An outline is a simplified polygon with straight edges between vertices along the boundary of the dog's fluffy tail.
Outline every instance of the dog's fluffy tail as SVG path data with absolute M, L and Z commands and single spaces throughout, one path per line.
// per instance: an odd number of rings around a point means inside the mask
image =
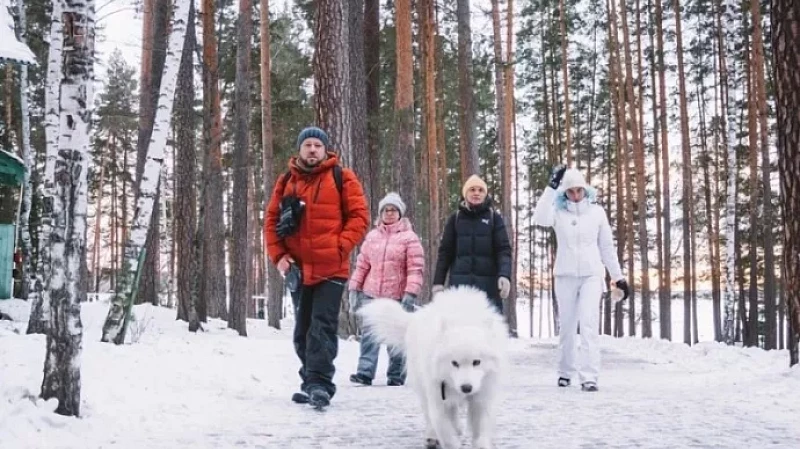
M 375 338 L 378 342 L 391 346 L 405 352 L 405 341 L 406 331 L 413 316 L 404 310 L 399 302 L 388 299 L 379 299 L 372 301 L 361 308 L 357 313 L 361 317 L 365 333 L 369 334 Z

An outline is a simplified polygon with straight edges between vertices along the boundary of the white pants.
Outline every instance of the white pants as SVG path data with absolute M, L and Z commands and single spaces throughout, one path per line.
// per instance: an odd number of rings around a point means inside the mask
M 555 278 L 555 291 L 557 298 L 559 310 L 560 331 L 559 335 L 560 349 L 558 371 L 559 377 L 572 379 L 577 370 L 581 382 L 597 382 L 601 359 L 599 344 L 599 306 L 604 287 L 604 281 L 602 277 L 596 276 L 582 277 L 560 276 Z M 576 348 L 576 335 L 580 324 L 580 348 Z

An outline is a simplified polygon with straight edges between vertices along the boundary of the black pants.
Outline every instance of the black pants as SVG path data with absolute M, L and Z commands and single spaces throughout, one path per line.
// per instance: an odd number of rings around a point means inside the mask
M 338 352 L 338 343 L 337 328 L 341 299 L 346 279 L 334 278 L 312 286 L 301 286 L 292 296 L 295 309 L 295 326 L 293 339 L 296 353 L 301 363 L 299 374 L 302 381 L 301 390 L 307 392 L 314 388 L 324 388 L 332 398 L 336 390 L 333 380 L 335 372 L 334 361 Z

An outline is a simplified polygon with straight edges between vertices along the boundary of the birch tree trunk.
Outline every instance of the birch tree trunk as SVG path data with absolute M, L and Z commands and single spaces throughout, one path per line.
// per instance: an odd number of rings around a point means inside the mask
M 29 220 L 33 193 L 31 181 L 31 175 L 33 168 L 33 158 L 31 153 L 30 136 L 30 123 L 28 95 L 28 65 L 23 63 L 20 67 L 20 81 L 19 85 L 20 95 L 21 123 L 21 155 L 26 169 L 23 181 L 23 195 L 19 218 L 20 238 L 20 244 L 23 260 L 21 278 L 21 288 L 20 297 L 28 300 L 31 290 L 31 280 L 33 276 L 32 247 Z M 20 40 L 23 44 L 27 44 L 27 24 L 24 0 L 17 0 L 17 4 L 19 20 Z
M 227 328 L 235 329 L 241 337 L 247 335 L 246 327 L 247 305 L 250 301 L 250 270 L 248 269 L 250 260 L 249 223 L 250 202 L 248 198 L 248 188 L 250 175 L 249 162 L 250 140 L 250 61 L 252 25 L 252 0 L 239 0 L 237 47 L 234 114 L 235 118 L 234 143 L 232 179 L 233 177 L 231 236 L 231 250 L 230 255 L 231 279 L 236 280 L 231 284 L 230 301 L 230 314 Z
M 134 220 L 126 242 L 124 260 L 118 283 L 103 328 L 102 342 L 124 343 L 131 308 L 137 286 L 135 282 L 140 265 L 140 254 L 143 249 L 154 209 L 154 205 L 157 195 L 169 123 L 172 113 L 178 71 L 183 47 L 185 40 L 186 28 L 190 4 L 190 0 L 178 0 L 174 8 L 174 20 L 169 37 L 169 46 L 164 66 L 161 88 L 152 136 L 148 149 L 140 184 Z
M 55 163 L 52 217 L 53 226 L 48 239 L 52 249 L 52 271 L 46 282 L 50 300 L 50 320 L 47 335 L 45 360 L 41 396 L 45 400 L 55 398 L 59 401 L 55 413 L 70 416 L 80 416 L 82 327 L 80 312 L 80 301 L 86 295 L 84 276 L 86 245 L 86 217 L 88 190 L 87 179 L 89 151 L 89 129 L 92 99 L 94 32 L 94 4 L 92 0 L 80 1 L 68 0 L 60 13 L 64 23 L 62 40 L 66 64 L 62 66 L 59 108 L 60 112 L 59 138 Z
M 54 187 L 54 175 L 58 146 L 60 107 L 59 109 L 63 39 L 63 32 L 62 11 L 64 7 L 64 0 L 53 0 L 52 7 L 49 50 L 45 90 L 45 120 L 46 150 L 45 171 L 43 179 L 42 206 L 40 232 L 41 237 L 51 235 L 52 219 L 52 198 Z M 50 261 L 51 251 L 49 237 L 39 238 L 39 258 L 37 272 L 32 280 L 33 288 L 30 317 L 26 334 L 39 333 L 45 333 L 50 319 L 49 314 L 50 307 L 49 296 L 45 283 L 50 276 L 51 265 Z
M 457 21 L 458 43 L 457 51 L 458 59 L 459 123 L 459 151 L 461 158 L 461 178 L 463 182 L 473 174 L 480 174 L 480 168 L 477 145 L 475 139 L 475 116 L 472 49 L 470 4 L 470 0 L 457 0 L 456 11 Z
M 200 228 L 202 233 L 201 280 L 198 308 L 199 319 L 205 322 L 207 316 L 228 320 L 227 291 L 227 280 L 225 274 L 225 224 L 223 206 L 223 186 L 221 141 L 222 135 L 217 46 L 215 19 L 216 10 L 214 0 L 203 0 L 202 26 L 203 30 L 203 125 L 204 147 L 202 192 L 201 197 L 203 220 Z

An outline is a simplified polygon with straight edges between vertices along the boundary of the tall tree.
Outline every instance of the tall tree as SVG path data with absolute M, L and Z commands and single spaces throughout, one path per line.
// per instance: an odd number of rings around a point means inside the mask
M 219 72 L 216 30 L 216 4 L 214 0 L 203 0 L 202 22 L 203 34 L 203 62 L 202 66 L 203 82 L 203 144 L 204 150 L 201 195 L 202 220 L 201 281 L 198 305 L 198 316 L 204 322 L 207 316 L 228 320 L 227 299 L 227 282 L 225 271 L 219 268 L 225 266 L 225 222 L 223 216 L 223 183 L 221 142 L 223 137 L 222 130 L 219 82 Z
M 62 11 L 65 6 L 63 0 L 55 0 L 52 4 L 51 20 L 45 93 L 45 115 L 46 155 L 44 175 L 44 185 L 42 197 L 42 219 L 40 235 L 49 236 L 51 232 L 52 222 L 52 203 L 55 164 L 57 155 L 60 117 L 59 102 L 59 86 L 62 79 L 61 75 L 62 71 L 63 31 Z M 48 237 L 39 239 L 39 262 L 33 283 L 33 295 L 27 333 L 45 333 L 50 319 L 49 314 L 50 307 L 49 296 L 46 286 L 47 279 L 51 276 L 50 269 L 51 248 Z
M 147 150 L 147 155 L 138 189 L 139 194 L 136 206 L 136 211 L 130 233 L 126 242 L 124 259 L 117 288 L 111 302 L 108 314 L 103 327 L 102 341 L 122 344 L 125 338 L 131 307 L 136 293 L 139 268 L 142 263 L 142 253 L 151 220 L 157 195 L 169 123 L 173 108 L 177 77 L 183 47 L 185 40 L 186 26 L 190 7 L 189 0 L 181 0 L 176 2 L 174 9 L 174 18 L 169 37 L 169 44 L 164 66 L 163 82 L 152 133 L 152 140 Z
M 411 221 L 415 219 L 416 200 L 414 120 L 413 55 L 412 51 L 411 0 L 398 0 L 395 4 L 396 12 L 396 49 L 397 65 L 394 111 L 394 117 L 395 147 L 393 165 L 393 187 L 403 195 L 407 206 L 407 216 Z
M 365 0 L 351 0 L 348 5 L 348 45 L 349 53 L 348 58 L 349 89 L 350 95 L 349 99 L 351 127 L 351 142 L 349 151 L 352 156 L 351 166 L 358 176 L 363 186 L 368 206 L 372 203 L 373 196 L 380 194 L 371 190 L 373 186 L 372 178 L 377 175 L 378 171 L 372 172 L 368 143 L 367 85 L 367 77 L 364 28 L 365 22 Z
M 438 111 L 437 100 L 437 77 L 441 76 L 437 71 L 436 54 L 437 56 L 435 5 L 433 0 L 420 0 L 418 4 L 421 24 L 422 71 L 424 96 L 423 104 L 424 154 L 422 169 L 422 182 L 428 182 L 428 212 L 426 217 L 428 226 L 428 244 L 425 252 L 428 271 L 428 279 L 432 279 L 433 255 L 438 253 L 438 245 L 441 228 L 441 204 L 440 179 L 445 176 L 440 176 L 438 162 L 439 158 L 438 153 L 445 150 L 439 147 L 439 124 L 437 118 Z
M 188 321 L 190 331 L 196 331 L 199 327 L 196 305 L 198 291 L 194 287 L 200 275 L 196 270 L 198 263 L 195 257 L 196 222 L 197 218 L 196 207 L 195 174 L 196 166 L 195 125 L 193 66 L 193 58 L 196 45 L 194 0 L 190 0 L 189 16 L 186 29 L 186 41 L 183 48 L 178 75 L 175 99 L 174 129 L 176 144 L 175 171 L 174 216 L 175 235 L 177 252 L 177 279 L 178 319 Z
M 263 192 L 272 192 L 276 178 L 276 161 L 273 144 L 271 80 L 271 44 L 269 10 L 269 0 L 261 0 L 260 15 L 260 66 L 261 88 L 261 139 L 263 155 Z M 268 285 L 267 318 L 269 326 L 279 329 L 282 316 L 284 288 L 280 274 L 274 265 L 267 263 Z M 269 198 L 265 193 L 265 209 Z
M 84 275 L 86 243 L 86 217 L 88 193 L 87 179 L 89 152 L 88 137 L 91 112 L 89 108 L 92 98 L 94 33 L 95 29 L 93 0 L 79 1 L 67 0 L 60 11 L 63 22 L 63 47 L 64 62 L 61 73 L 59 106 L 60 116 L 59 138 L 54 170 L 54 189 L 52 215 L 53 228 L 48 238 L 52 253 L 52 270 L 47 280 L 50 302 L 50 321 L 47 334 L 45 360 L 41 396 L 45 400 L 55 398 L 59 401 L 55 413 L 70 416 L 80 416 L 81 379 L 80 364 L 83 332 L 79 304 L 86 294 Z
M 23 260 L 21 276 L 21 288 L 20 297 L 28 299 L 31 286 L 31 277 L 33 273 L 33 256 L 30 227 L 30 215 L 32 203 L 33 191 L 31 180 L 31 175 L 33 168 L 33 158 L 30 141 L 30 123 L 28 66 L 24 63 L 20 68 L 20 79 L 19 83 L 21 123 L 21 156 L 26 168 L 23 181 L 23 197 L 20 205 L 19 224 L 20 247 Z M 19 21 L 20 42 L 27 44 L 27 24 L 24 0 L 17 0 L 17 6 Z
M 458 38 L 458 53 L 459 129 L 459 152 L 461 156 L 461 178 L 462 182 L 473 174 L 480 174 L 480 169 L 477 144 L 475 138 L 475 114 L 473 72 L 472 37 L 470 6 L 470 0 L 457 0 L 456 7 Z
M 571 120 L 570 103 L 569 69 L 567 23 L 567 14 L 565 0 L 559 0 L 559 19 L 561 50 L 561 61 L 562 81 L 564 93 L 564 120 L 566 141 L 565 139 L 566 163 L 571 166 L 573 157 L 572 150 Z M 627 34 L 625 39 L 627 40 Z
M 769 156 L 769 132 L 767 124 L 767 112 L 764 47 L 760 8 L 762 3 L 755 0 L 751 0 L 750 5 L 753 27 L 753 72 L 755 84 L 755 95 L 758 118 L 760 141 L 760 153 L 762 158 L 761 187 L 763 210 L 759 228 L 763 236 L 764 250 L 764 314 L 765 318 L 764 335 L 764 349 L 773 349 L 777 348 L 776 321 L 776 290 L 774 244 L 773 239 L 774 219 L 772 209 L 772 193 L 770 177 L 771 167 Z
M 782 197 L 784 230 L 783 246 L 784 250 L 785 276 L 784 281 L 790 328 L 790 366 L 798 364 L 798 342 L 800 342 L 800 221 L 796 219 L 800 214 L 800 117 L 797 113 L 800 109 L 800 56 L 797 51 L 800 46 L 800 3 L 790 0 L 771 0 L 771 8 L 772 44 L 775 72 L 779 173 Z
M 140 87 L 140 115 L 137 148 L 136 181 L 134 185 L 135 197 L 139 197 L 140 193 L 138 189 L 146 161 L 148 148 L 151 143 L 157 106 L 167 50 L 168 25 L 170 16 L 170 2 L 166 0 L 152 0 L 148 12 L 148 4 L 145 4 L 143 21 L 151 23 L 143 23 L 142 77 Z M 159 303 L 158 295 L 159 291 L 160 220 L 159 203 L 160 187 L 157 187 L 157 195 L 147 238 L 145 258 L 140 283 L 135 300 L 137 304 L 149 301 L 155 305 Z
M 248 198 L 248 188 L 250 176 L 250 122 L 251 118 L 250 89 L 252 18 L 253 6 L 251 0 L 239 0 L 239 10 L 237 28 L 237 48 L 234 110 L 235 118 L 234 145 L 232 174 L 233 182 L 233 194 L 231 232 L 231 277 L 238 281 L 232 283 L 230 294 L 231 311 L 228 322 L 228 327 L 236 330 L 242 337 L 247 335 L 246 327 L 247 305 L 250 301 L 250 261 L 249 224 L 250 202 Z
M 659 129 L 661 148 L 661 167 L 663 174 L 661 178 L 662 186 L 661 190 L 663 197 L 663 238 L 664 258 L 661 272 L 663 276 L 662 287 L 659 293 L 660 337 L 668 340 L 672 340 L 671 323 L 671 291 L 672 287 L 671 234 L 671 185 L 669 149 L 667 125 L 668 116 L 666 104 L 667 100 L 666 91 L 664 53 L 665 53 L 663 22 L 664 14 L 661 1 L 655 1 L 656 39 L 657 43 L 658 67 Z
M 681 17 L 681 8 L 679 0 L 675 0 L 673 4 L 675 15 L 676 36 L 678 67 L 680 122 L 682 149 L 682 182 L 683 190 L 682 194 L 683 212 L 683 254 L 684 286 L 684 343 L 692 345 L 691 321 L 691 259 L 692 249 L 690 243 L 691 223 L 692 191 L 692 183 L 691 156 L 689 130 L 689 121 L 687 103 L 687 96 L 683 50 L 683 39 Z
M 380 123 L 380 75 L 381 71 L 380 56 L 380 0 L 364 0 L 364 62 L 366 73 L 367 148 L 369 165 L 369 172 L 374 173 L 380 173 L 381 128 Z M 377 210 L 381 188 L 380 176 L 372 176 L 368 179 L 370 186 L 365 186 L 365 190 L 373 193 L 368 198 L 370 202 L 370 211 L 374 212 Z
M 331 147 L 340 152 L 340 159 L 346 166 L 351 163 L 351 124 L 349 98 L 350 94 L 349 61 L 348 3 L 335 0 L 319 0 L 315 2 L 314 27 L 315 43 L 313 65 L 314 73 L 315 111 L 317 124 L 329 134 Z

